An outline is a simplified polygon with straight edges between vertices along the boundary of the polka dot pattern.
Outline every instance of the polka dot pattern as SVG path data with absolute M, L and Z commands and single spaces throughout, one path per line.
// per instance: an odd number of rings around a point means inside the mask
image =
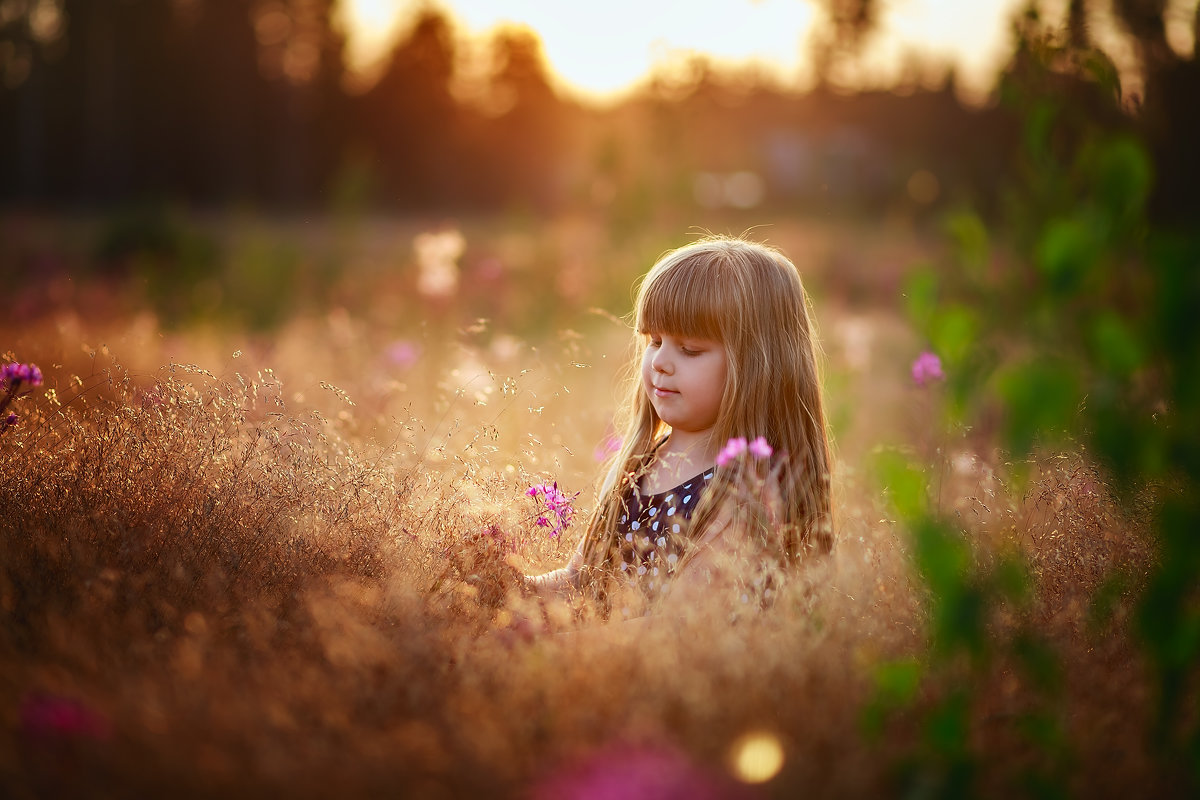
M 624 507 L 617 524 L 617 540 L 621 556 L 620 570 L 628 575 L 655 579 L 643 582 L 644 588 L 651 592 L 661 591 L 672 574 L 682 552 L 681 521 L 689 520 L 714 473 L 712 468 L 673 488 L 657 494 L 643 494 L 635 487 L 623 498 Z

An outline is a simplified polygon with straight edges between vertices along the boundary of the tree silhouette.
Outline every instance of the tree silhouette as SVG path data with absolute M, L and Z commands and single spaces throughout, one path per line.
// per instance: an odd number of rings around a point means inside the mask
M 461 186 L 459 148 L 459 110 L 450 92 L 455 56 L 453 33 L 448 19 L 438 10 L 426 9 L 417 19 L 409 36 L 396 45 L 383 74 L 376 84 L 356 101 L 356 134 L 377 167 L 383 202 L 412 209 L 447 205 L 458 196 Z

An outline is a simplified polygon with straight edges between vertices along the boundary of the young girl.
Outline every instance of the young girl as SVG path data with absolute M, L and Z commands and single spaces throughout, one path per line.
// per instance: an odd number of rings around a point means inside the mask
M 605 481 L 580 546 L 566 567 L 527 580 L 541 590 L 581 589 L 603 597 L 621 583 L 635 585 L 652 598 L 681 594 L 681 586 L 697 587 L 713 565 L 754 539 L 756 556 L 786 567 L 811 552 L 826 553 L 832 546 L 829 446 L 816 362 L 816 342 L 807 299 L 796 267 L 776 249 L 738 238 L 709 237 L 665 254 L 651 269 L 639 287 L 635 311 L 635 328 L 640 352 L 640 378 L 632 385 L 623 444 Z M 738 509 L 752 493 L 765 502 L 769 532 L 753 531 Z

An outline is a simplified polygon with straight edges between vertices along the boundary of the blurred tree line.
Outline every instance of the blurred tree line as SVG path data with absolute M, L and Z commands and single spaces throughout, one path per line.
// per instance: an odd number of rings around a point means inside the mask
M 535 34 L 519 29 L 499 29 L 488 41 L 490 60 L 471 84 L 463 82 L 453 22 L 432 6 L 422 11 L 392 50 L 379 79 L 363 92 L 347 90 L 344 34 L 338 26 L 335 0 L 0 0 L 0 203 L 77 208 L 162 200 L 205 206 L 247 203 L 269 208 L 325 208 L 344 203 L 423 211 L 620 205 L 632 213 L 653 203 L 746 207 L 763 204 L 839 206 L 870 211 L 904 200 L 920 207 L 947 200 L 986 206 L 1018 140 L 1018 125 L 1001 106 L 977 110 L 958 102 L 951 72 L 932 82 L 917 69 L 896 91 L 841 92 L 828 81 L 804 95 L 785 90 L 753 72 L 719 72 L 698 58 L 687 75 L 659 78 L 616 107 L 597 110 L 555 92 Z M 1159 21 L 1134 0 L 1118 3 L 1148 67 L 1146 102 L 1139 122 L 1157 135 L 1157 156 L 1181 168 L 1161 171 L 1164 208 L 1195 200 L 1186 189 L 1196 172 L 1194 111 L 1175 101 L 1196 89 L 1195 66 L 1165 44 L 1158 1 Z M 813 52 L 822 71 L 832 73 L 877 15 L 869 1 L 827 0 L 830 34 Z M 1178 128 L 1180 113 L 1192 113 L 1190 127 Z
M 377 202 L 401 206 L 489 205 L 515 197 L 546 203 L 549 177 L 563 157 L 563 130 L 578 111 L 550 91 L 536 38 L 518 31 L 503 31 L 492 44 L 496 62 L 488 91 L 511 97 L 501 114 L 459 104 L 449 91 L 456 56 L 449 22 L 437 12 L 427 11 L 393 51 L 385 73 L 371 89 L 358 95 L 345 90 L 345 40 L 336 23 L 336 0 L 3 0 L 0 4 L 0 172 L 7 176 L 0 187 L 3 202 L 91 205 L 172 198 L 203 205 L 247 202 L 281 208 L 320 205 L 366 178 Z

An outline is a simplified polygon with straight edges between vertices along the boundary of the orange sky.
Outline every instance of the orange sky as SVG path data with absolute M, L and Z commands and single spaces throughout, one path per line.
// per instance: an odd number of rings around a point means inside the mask
M 503 23 L 525 24 L 538 32 L 561 86 L 579 95 L 598 100 L 613 99 L 636 84 L 654 66 L 668 65 L 694 51 L 725 61 L 756 61 L 796 87 L 810 86 L 813 76 L 805 57 L 811 33 L 820 20 L 820 5 L 809 0 L 611 0 L 600 3 L 567 3 L 542 0 L 436 0 L 454 14 L 463 33 L 475 37 Z M 891 85 L 915 54 L 927 62 L 955 64 L 963 93 L 981 100 L 1009 52 L 1009 19 L 1025 0 L 884 0 L 882 24 L 852 83 L 863 86 Z M 367 72 L 421 4 L 404 0 L 343 0 L 350 41 L 351 66 Z M 1198 0 L 1170 0 L 1169 31 L 1177 48 L 1191 50 L 1189 22 Z M 1121 67 L 1132 55 L 1119 38 L 1103 35 L 1111 26 L 1099 18 L 1092 29 Z M 1043 4 L 1050 15 L 1061 14 L 1066 0 L 1051 0 Z

